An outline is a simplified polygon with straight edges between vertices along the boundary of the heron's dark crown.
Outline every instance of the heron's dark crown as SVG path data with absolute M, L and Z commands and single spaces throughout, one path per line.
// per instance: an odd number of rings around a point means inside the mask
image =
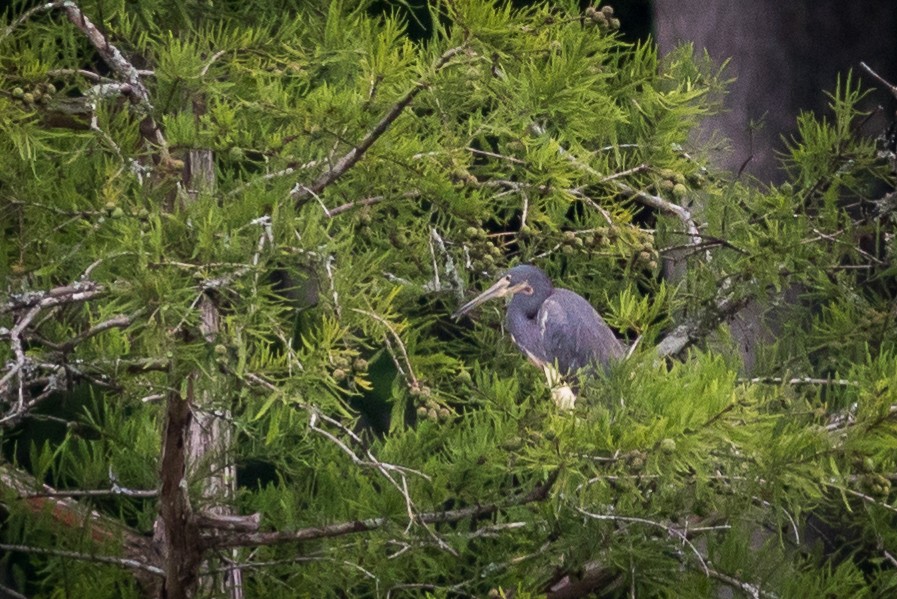
M 549 293 L 553 289 L 553 285 L 547 275 L 540 269 L 532 265 L 527 264 L 523 264 L 514 267 L 508 270 L 505 276 L 509 277 L 511 285 L 514 285 L 525 282 L 529 283 L 535 290 L 546 289 Z

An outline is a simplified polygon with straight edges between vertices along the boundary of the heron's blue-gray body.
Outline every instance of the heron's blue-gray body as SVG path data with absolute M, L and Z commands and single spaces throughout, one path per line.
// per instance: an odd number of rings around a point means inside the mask
M 553 289 L 535 313 L 516 308 L 513 304 L 526 296 L 518 294 L 511 300 L 507 316 L 507 326 L 514 342 L 537 367 L 554 366 L 562 374 L 570 376 L 584 368 L 595 365 L 606 367 L 611 361 L 622 356 L 622 347 L 600 315 L 586 300 L 574 292 L 564 289 Z
M 507 311 L 507 326 L 515 343 L 531 361 L 545 372 L 555 400 L 562 408 L 572 408 L 575 401 L 575 394 L 567 385 L 577 386 L 577 374 L 596 367 L 605 368 L 614 360 L 622 357 L 624 348 L 598 313 L 584 298 L 569 290 L 554 288 L 549 278 L 539 269 L 530 265 L 521 265 L 511 269 L 494 285 L 456 312 L 456 316 L 462 315 L 488 299 L 511 295 Z

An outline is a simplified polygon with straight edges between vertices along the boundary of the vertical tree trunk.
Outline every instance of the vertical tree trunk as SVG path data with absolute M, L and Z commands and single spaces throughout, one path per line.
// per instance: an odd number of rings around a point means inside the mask
M 797 115 L 803 110 L 822 112 L 830 101 L 824 90 L 833 90 L 838 77 L 852 70 L 856 73 L 862 60 L 893 81 L 897 76 L 897 4 L 891 0 L 872 0 L 858 4 L 833 0 L 758 0 L 750 5 L 734 0 L 654 0 L 654 20 L 660 52 L 668 53 L 681 43 L 692 42 L 697 52 L 707 50 L 716 63 L 731 59 L 725 74 L 734 78 L 726 93 L 724 110 L 703 120 L 697 131 L 697 138 L 710 138 L 718 132 L 731 144 L 729 151 L 715 155 L 716 164 L 734 173 L 751 175 L 763 182 L 779 182 L 785 176 L 779 165 L 788 139 L 796 133 Z M 751 302 L 730 321 L 732 335 L 739 348 L 746 373 L 752 372 L 761 346 L 774 342 L 780 330 L 777 311 L 770 313 L 758 302 Z M 884 96 L 878 94 L 869 97 L 861 107 L 869 110 L 873 117 L 864 124 L 864 133 L 873 136 L 883 130 L 893 115 L 875 109 Z M 785 293 L 784 303 L 795 303 L 799 290 L 792 288 Z M 682 276 L 681 267 L 667 274 L 674 279 Z M 865 79 L 862 86 L 870 87 L 876 83 Z
M 233 440 L 233 431 L 230 425 L 230 410 L 214 407 L 214 399 L 209 391 L 202 391 L 194 411 L 187 444 L 188 470 L 190 478 L 199 477 L 204 480 L 200 500 L 202 513 L 209 522 L 234 515 L 229 503 L 235 498 L 236 466 L 230 459 Z M 202 589 L 210 594 L 214 591 L 232 599 L 242 599 L 242 574 L 239 568 L 227 568 L 220 575 L 203 577 L 200 582 Z M 215 343 L 219 329 L 219 311 L 209 296 L 204 295 L 200 303 L 202 323 L 199 329 L 208 343 Z M 233 550 L 233 557 L 237 558 L 237 551 Z
M 159 514 L 154 527 L 154 539 L 161 549 L 164 577 L 160 595 L 161 599 L 188 599 L 194 595 L 202 556 L 199 540 L 199 532 L 189 499 L 187 479 L 187 454 L 185 450 L 192 423 L 191 401 L 194 389 L 193 378 L 187 378 L 187 397 L 183 397 L 176 391 L 171 391 L 166 399 L 167 405 L 162 447 L 160 501 Z
M 764 181 L 778 181 L 782 179 L 777 152 L 784 150 L 784 141 L 796 131 L 796 117 L 801 110 L 822 111 L 830 101 L 823 91 L 834 89 L 837 77 L 851 70 L 857 73 L 860 61 L 864 61 L 890 80 L 897 76 L 897 36 L 897 4 L 890 0 L 871 0 L 853 3 L 836 0 L 758 0 L 749 5 L 735 0 L 654 0 L 654 17 L 657 40 L 662 53 L 667 53 L 680 43 L 692 42 L 699 53 L 706 49 L 717 63 L 731 59 L 725 73 L 734 79 L 725 98 L 725 110 L 702 121 L 699 130 L 704 136 L 716 130 L 731 142 L 731 151 L 716 158 L 719 165 L 734 172 L 742 170 Z M 884 113 L 866 125 L 866 131 L 874 134 L 883 128 L 892 115 Z M 865 106 L 873 111 L 883 96 L 867 98 Z M 864 88 L 877 84 L 865 79 Z
M 163 480 L 159 518 L 156 524 L 156 537 L 161 543 L 167 581 L 161 597 L 165 599 L 185 599 L 195 594 L 225 596 L 231 599 L 243 599 L 241 570 L 225 564 L 211 564 L 208 556 L 203 554 L 200 532 L 233 514 L 229 504 L 235 495 L 236 469 L 230 459 L 233 440 L 229 409 L 221 407 L 210 390 L 217 387 L 198 372 L 188 374 L 187 381 L 190 392 L 185 399 L 174 393 L 169 396 L 163 447 L 162 476 Z M 215 188 L 214 159 L 212 150 L 190 149 L 184 164 L 183 188 L 188 203 L 202 193 L 212 193 Z M 199 332 L 207 343 L 215 344 L 219 333 L 219 311 L 211 296 L 203 294 L 199 303 L 200 319 Z M 188 481 L 201 481 L 201 490 L 192 507 L 188 493 Z M 194 101 L 194 113 L 197 118 L 204 112 L 204 104 Z M 216 573 L 199 575 L 204 562 Z
M 187 440 L 188 476 L 203 480 L 199 508 L 206 522 L 213 522 L 233 514 L 229 504 L 235 495 L 236 467 L 230 459 L 233 440 L 233 431 L 230 425 L 230 410 L 215 399 L 207 388 L 199 393 L 193 411 L 193 419 Z M 191 149 L 185 164 L 185 189 L 191 199 L 202 193 L 213 193 L 215 188 L 214 158 L 212 150 Z M 202 577 L 200 581 L 201 590 L 206 594 L 219 594 L 235 599 L 242 599 L 242 574 L 238 568 L 228 568 L 226 562 L 219 574 Z M 219 311 L 212 298 L 204 293 L 199 305 L 201 319 L 200 332 L 207 343 L 213 344 L 217 341 L 220 328 Z M 199 101 L 194 101 L 194 112 L 197 118 L 205 111 L 205 106 Z

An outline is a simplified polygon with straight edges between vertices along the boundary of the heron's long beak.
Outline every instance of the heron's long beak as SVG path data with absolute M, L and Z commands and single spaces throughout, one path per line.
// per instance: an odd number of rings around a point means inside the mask
M 453 313 L 452 317 L 456 319 L 468 313 L 481 304 L 491 299 L 504 297 L 511 295 L 528 287 L 526 282 L 521 283 L 512 286 L 507 276 L 502 278 L 474 299 L 460 307 L 458 310 Z

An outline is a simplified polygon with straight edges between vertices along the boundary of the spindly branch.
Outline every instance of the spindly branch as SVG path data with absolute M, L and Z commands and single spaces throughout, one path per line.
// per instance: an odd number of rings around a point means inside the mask
M 378 517 L 362 520 L 347 521 L 339 523 L 305 528 L 294 531 L 276 531 L 214 536 L 205 540 L 205 547 L 215 549 L 233 547 L 255 547 L 336 537 L 371 531 L 384 528 L 395 520 L 388 517 Z M 506 501 L 451 510 L 418 513 L 417 518 L 423 524 L 451 523 L 471 518 L 479 518 L 497 513 L 505 509 L 544 501 L 559 475 L 559 470 L 554 470 L 546 480 L 527 493 Z
M 290 197 L 302 205 L 310 196 L 315 196 L 341 177 L 359 161 L 367 151 L 388 129 L 404 110 L 429 83 L 425 80 L 420 80 L 397 101 L 368 133 L 351 149 L 345 154 L 326 172 L 308 186 L 297 184 L 291 192 Z M 448 50 L 439 57 L 434 66 L 434 72 L 438 72 L 455 56 L 465 49 L 463 45 Z

